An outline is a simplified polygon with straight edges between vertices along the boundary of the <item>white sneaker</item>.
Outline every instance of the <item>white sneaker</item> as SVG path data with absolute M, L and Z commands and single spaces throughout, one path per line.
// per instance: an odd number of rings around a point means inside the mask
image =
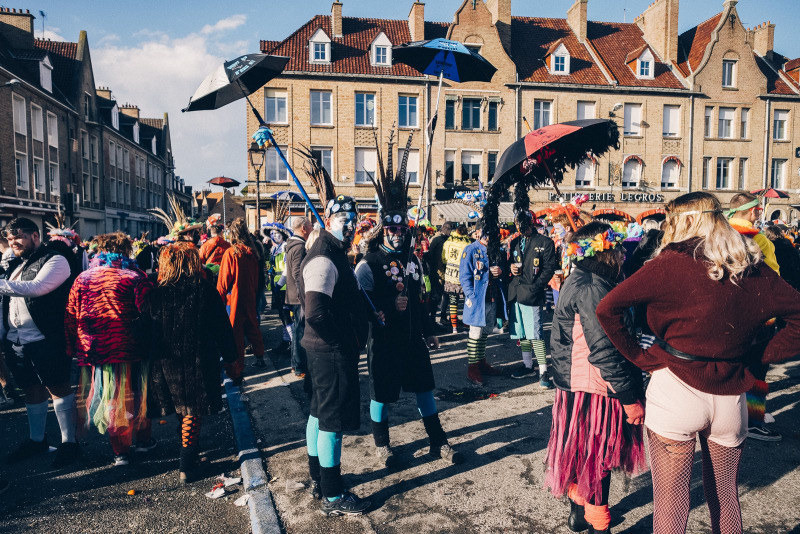
M 122 455 L 124 456 L 115 456 L 113 466 L 116 467 L 127 466 L 129 463 L 127 456 Z
M 775 422 L 775 418 L 769 413 L 765 413 L 764 418 L 764 422 L 768 424 L 771 424 Z

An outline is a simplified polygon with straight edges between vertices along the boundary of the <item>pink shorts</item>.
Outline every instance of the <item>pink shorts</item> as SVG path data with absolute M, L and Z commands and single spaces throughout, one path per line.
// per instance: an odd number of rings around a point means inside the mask
M 736 447 L 745 441 L 747 434 L 747 407 L 745 394 L 731 395 L 714 395 L 697 390 L 684 382 L 668 369 L 654 371 L 646 392 L 645 424 L 648 429 L 665 438 L 676 441 L 685 441 L 694 440 L 697 433 L 718 444 L 727 447 Z

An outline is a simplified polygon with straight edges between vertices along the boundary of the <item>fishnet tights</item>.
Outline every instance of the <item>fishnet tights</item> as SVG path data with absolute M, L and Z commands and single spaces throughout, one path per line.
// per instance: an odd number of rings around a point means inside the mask
M 675 534 L 685 532 L 690 508 L 690 486 L 695 440 L 677 442 L 661 437 L 648 429 L 648 436 L 653 482 L 654 504 L 653 527 L 654 534 Z M 741 515 L 737 490 L 739 465 L 743 447 L 729 448 L 709 441 L 701 437 L 701 446 L 703 453 L 703 479 L 706 498 L 709 507 L 713 534 L 742 534 Z

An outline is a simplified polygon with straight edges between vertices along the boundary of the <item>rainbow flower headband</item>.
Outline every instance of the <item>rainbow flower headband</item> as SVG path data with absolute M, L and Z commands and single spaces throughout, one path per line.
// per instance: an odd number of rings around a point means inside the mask
M 626 239 L 626 232 L 620 232 L 612 228 L 600 234 L 595 235 L 594 238 L 583 239 L 579 241 L 570 243 L 567 249 L 567 255 L 579 262 L 586 257 L 593 257 L 596 253 L 615 248 L 620 243 Z

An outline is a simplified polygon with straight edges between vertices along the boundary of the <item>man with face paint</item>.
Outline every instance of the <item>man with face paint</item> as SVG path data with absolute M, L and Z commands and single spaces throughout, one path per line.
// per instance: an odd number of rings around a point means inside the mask
M 312 394 L 306 436 L 312 495 L 322 497 L 321 511 L 328 516 L 363 514 L 371 504 L 344 489 L 341 474 L 341 442 L 343 432 L 359 430 L 360 424 L 360 394 L 358 368 L 359 354 L 367 339 L 368 322 L 371 316 L 347 257 L 356 230 L 357 210 L 355 199 L 339 194 L 329 202 L 325 211 L 326 225 L 312 245 L 301 265 L 302 275 L 297 283 L 306 319 L 306 326 L 301 345 L 306 350 L 309 369 L 312 379 Z
M 398 401 L 401 390 L 415 394 L 420 415 L 429 438 L 429 457 L 442 459 L 458 464 L 462 459 L 460 454 L 452 449 L 441 426 L 433 393 L 435 386 L 428 347 L 438 348 L 439 342 L 433 334 L 433 322 L 425 307 L 425 289 L 420 261 L 412 254 L 408 264 L 410 239 L 407 215 L 401 211 L 390 211 L 382 216 L 383 232 L 383 243 L 368 253 L 355 269 L 361 287 L 368 293 L 376 308 L 386 317 L 384 326 L 373 326 L 368 347 L 368 364 L 370 380 L 370 413 L 376 456 L 379 462 L 388 468 L 395 462 L 390 446 L 387 404 Z
M 267 227 L 273 246 L 269 253 L 268 264 L 269 282 L 272 288 L 272 296 L 271 309 L 277 311 L 283 326 L 282 339 L 279 345 L 269 351 L 275 355 L 287 354 L 291 348 L 292 328 L 292 323 L 290 307 L 286 305 L 286 277 L 285 250 L 286 240 L 291 236 L 291 232 L 280 223 L 274 223 Z
M 553 388 L 547 374 L 546 349 L 543 332 L 543 307 L 546 302 L 546 291 L 550 280 L 559 266 L 554 244 L 552 240 L 536 231 L 532 213 L 527 210 L 517 213 L 516 222 L 520 235 L 509 243 L 509 260 L 512 279 L 509 285 L 508 295 L 510 314 L 510 330 L 512 339 L 519 339 L 522 355 L 523 365 L 511 374 L 512 378 L 534 378 L 537 370 L 533 365 L 533 354 L 536 357 L 541 387 L 547 389 Z

